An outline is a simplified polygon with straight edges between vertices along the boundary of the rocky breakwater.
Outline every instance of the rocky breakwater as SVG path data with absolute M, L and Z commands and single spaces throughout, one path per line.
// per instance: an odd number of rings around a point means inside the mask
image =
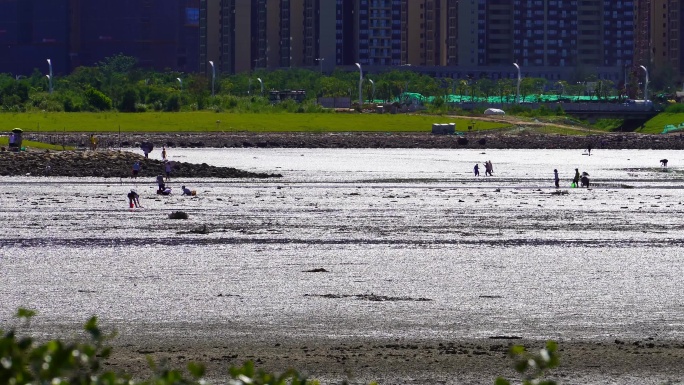
M 138 160 L 140 167 L 139 177 L 154 177 L 164 172 L 164 163 L 158 160 L 148 159 L 141 155 L 125 151 L 105 150 L 99 151 L 52 151 L 0 152 L 0 175 L 7 176 L 57 176 L 80 177 L 131 177 L 133 164 Z M 196 164 L 173 161 L 172 166 L 172 177 L 212 178 L 266 178 L 283 176 L 278 174 L 254 173 L 228 167 L 216 167 L 205 164 Z
M 523 127 L 515 129 L 468 132 L 461 135 L 434 135 L 428 132 L 418 133 L 256 133 L 241 132 L 211 133 L 161 133 L 127 134 L 122 138 L 114 134 L 99 134 L 102 147 L 117 148 L 124 147 L 139 148 L 141 142 L 150 142 L 154 144 L 154 151 L 161 151 L 161 147 L 172 148 L 345 148 L 417 148 L 476 149 L 584 149 L 590 144 L 597 149 L 684 149 L 684 134 L 653 135 L 627 132 L 621 133 L 611 133 L 589 132 L 585 135 L 541 134 Z M 86 147 L 88 135 L 84 134 L 70 134 L 60 139 L 68 145 Z M 35 140 L 52 143 L 49 138 L 36 137 Z

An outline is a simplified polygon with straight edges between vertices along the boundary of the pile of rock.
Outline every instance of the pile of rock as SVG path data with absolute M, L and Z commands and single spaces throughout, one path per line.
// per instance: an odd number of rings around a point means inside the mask
M 164 161 L 144 158 L 144 156 L 125 151 L 99 151 L 52 151 L 0 152 L 0 175 L 9 176 L 21 175 L 42 176 L 101 177 L 131 177 L 133 165 L 136 161 L 140 163 L 139 177 L 153 177 L 160 174 L 164 174 Z M 172 166 L 172 177 L 221 178 L 257 178 L 280 177 L 280 174 L 254 173 L 227 167 L 217 167 L 204 164 L 196 164 L 173 161 Z
M 155 151 L 163 146 L 170 148 L 248 148 L 252 147 L 265 148 L 455 148 L 530 149 L 585 149 L 590 142 L 594 148 L 627 149 L 684 149 L 684 134 L 653 135 L 633 133 L 598 133 L 586 136 L 571 135 L 541 134 L 521 127 L 514 130 L 500 130 L 467 132 L 462 135 L 434 135 L 427 132 L 423 133 L 261 133 L 239 132 L 211 133 L 129 133 L 123 136 L 99 134 L 101 146 L 112 148 L 140 148 L 140 143 L 147 142 L 155 143 Z M 84 146 L 87 134 L 68 134 L 58 139 L 67 145 Z M 51 138 L 37 136 L 33 139 L 52 143 Z

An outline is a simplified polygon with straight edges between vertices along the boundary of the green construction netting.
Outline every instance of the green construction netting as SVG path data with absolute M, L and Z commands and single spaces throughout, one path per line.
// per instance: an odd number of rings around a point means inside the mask
M 555 102 L 559 100 L 577 102 L 595 102 L 599 100 L 594 96 L 578 96 L 550 94 L 544 94 L 540 95 L 529 95 L 521 98 L 521 102 L 531 103 L 544 102 Z M 515 95 L 493 96 L 486 98 L 478 96 L 474 97 L 466 95 L 457 95 L 451 94 L 445 96 L 445 101 L 449 103 L 467 103 L 471 102 L 494 103 L 515 103 Z M 405 92 L 394 101 L 432 102 L 436 98 L 432 96 L 426 97 L 418 93 Z M 615 100 L 619 97 L 609 97 L 601 100 Z
M 663 132 L 662 130 L 662 134 L 666 134 L 667 133 L 676 131 L 684 129 L 684 123 L 681 123 L 677 126 L 670 124 L 665 126 Z

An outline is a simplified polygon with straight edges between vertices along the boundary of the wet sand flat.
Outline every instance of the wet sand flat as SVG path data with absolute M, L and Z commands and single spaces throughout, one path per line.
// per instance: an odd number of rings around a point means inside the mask
M 173 156 L 206 160 L 252 171 L 283 173 L 280 180 L 172 180 L 172 186 L 186 184 L 197 190 L 197 197 L 156 197 L 154 181 L 52 178 L 2 178 L 0 218 L 10 231 L 2 235 L 0 283 L 0 320 L 5 324 L 19 305 L 40 312 L 31 330 L 41 337 L 70 336 L 89 315 L 99 315 L 102 326 L 119 330 L 112 366 L 144 375 L 146 353 L 179 364 L 192 359 L 209 364 L 212 378 L 221 378 L 225 367 L 253 359 L 263 368 L 279 370 L 292 366 L 327 382 L 434 383 L 491 383 L 497 374 L 513 377 L 506 351 L 511 344 L 521 343 L 538 350 L 549 338 L 560 342 L 562 366 L 550 376 L 566 383 L 678 383 L 684 376 L 684 313 L 681 282 L 684 197 L 678 168 L 660 169 L 656 160 L 677 154 L 624 151 L 582 157 L 580 152 L 544 151 L 450 153 L 442 151 L 375 150 L 371 151 L 279 150 L 249 151 L 189 150 Z M 597 187 L 556 193 L 548 176 L 531 171 L 573 167 L 572 161 L 591 173 Z M 470 176 L 471 162 L 492 158 L 496 175 L 487 179 Z M 139 190 L 144 210 L 128 210 L 125 194 L 131 186 Z M 189 220 L 169 220 L 168 213 L 179 209 L 189 213 Z

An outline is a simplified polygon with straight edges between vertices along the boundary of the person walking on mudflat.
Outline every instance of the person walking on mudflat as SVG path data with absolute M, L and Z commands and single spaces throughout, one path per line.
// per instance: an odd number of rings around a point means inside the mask
M 165 162 L 164 169 L 165 167 L 166 180 L 167 182 L 170 181 L 172 170 L 172 166 L 173 166 L 171 161 L 166 160 Z
M 559 188 L 559 177 L 557 169 L 554 169 L 554 179 L 555 187 L 558 188 Z
M 485 164 L 485 176 L 492 176 L 493 172 L 493 166 L 491 162 L 492 161 L 486 161 Z
M 139 162 L 137 161 L 135 161 L 132 168 L 132 176 L 137 179 L 137 177 L 139 173 L 141 167 Z
M 578 168 L 576 168 L 575 171 L 576 171 L 575 175 L 573 179 L 573 187 L 578 187 L 579 185 L 580 178 L 580 174 L 578 170 Z
M 479 176 L 480 175 L 479 170 L 479 164 L 476 163 L 473 170 L 474 170 L 474 174 L 475 176 Z

